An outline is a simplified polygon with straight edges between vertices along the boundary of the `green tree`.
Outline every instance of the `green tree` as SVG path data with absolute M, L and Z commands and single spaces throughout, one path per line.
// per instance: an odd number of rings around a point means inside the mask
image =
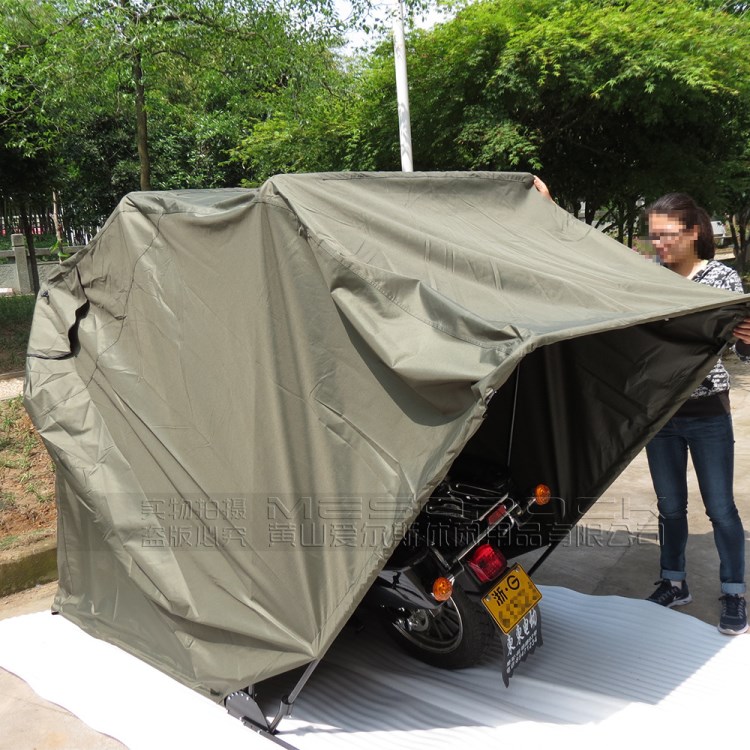
M 729 227 L 735 256 L 737 269 L 742 276 L 750 269 L 750 133 L 748 133 L 745 150 L 729 166 L 726 172 L 722 192 L 722 203 L 725 225 Z
M 638 198 L 650 197 L 678 185 L 708 204 L 717 193 L 727 158 L 740 147 L 750 108 L 750 36 L 744 20 L 701 8 L 686 0 L 665 3 L 649 0 L 626 2 L 579 0 L 505 0 L 468 7 L 456 20 L 415 39 L 411 56 L 412 104 L 416 124 L 415 153 L 428 168 L 525 169 L 543 172 L 561 201 L 572 209 L 584 200 L 588 219 L 607 208 L 632 230 Z
M 248 129 L 232 152 L 232 158 L 246 173 L 243 184 L 255 186 L 274 174 L 307 171 L 337 171 L 349 168 L 347 156 L 351 125 L 355 118 L 353 110 L 358 100 L 357 78 L 341 64 L 341 60 L 330 51 L 316 56 L 306 68 L 296 70 L 289 78 L 285 87 L 269 92 L 263 99 L 263 111 L 248 122 Z
M 715 200 L 728 159 L 742 147 L 742 135 L 750 116 L 749 61 L 750 41 L 744 21 L 713 10 L 701 10 L 692 2 L 657 3 L 650 0 L 627 2 L 572 2 L 555 5 L 545 14 L 513 32 L 485 91 L 488 112 L 512 112 L 512 119 L 533 135 L 527 142 L 561 198 L 571 207 L 584 198 L 589 221 L 602 207 L 614 214 L 621 240 L 624 233 L 632 239 L 637 200 L 678 188 L 690 192 L 710 207 Z M 500 137 L 497 150 L 485 135 L 469 144 L 485 165 L 502 156 L 507 143 Z
M 331 0 L 168 0 L 0 0 L 0 126 L 6 143 L 28 158 L 43 151 L 47 155 L 48 179 L 63 195 L 67 215 L 94 223 L 108 213 L 121 194 L 135 188 L 210 187 L 237 183 L 242 173 L 238 165 L 229 161 L 229 152 L 243 136 L 245 123 L 263 115 L 267 93 L 284 89 L 294 71 L 308 67 L 308 60 L 339 39 L 339 26 Z M 14 190 L 0 175 L 0 192 Z
M 61 96 L 68 105 L 77 101 L 98 101 L 115 92 L 130 99 L 135 127 L 141 189 L 150 190 L 152 165 L 149 134 L 149 116 L 166 107 L 189 113 L 200 106 L 205 116 L 230 109 L 245 112 L 259 91 L 279 85 L 297 63 L 304 47 L 303 39 L 328 38 L 335 27 L 325 19 L 331 19 L 329 2 L 312 0 L 280 4 L 264 0 L 171 0 L 167 3 L 144 0 L 42 0 L 50 9 L 59 11 L 58 31 L 47 35 L 44 42 L 57 65 L 55 71 Z M 306 14 L 304 24 L 294 19 L 301 11 Z
M 750 39 L 746 18 L 688 0 L 517 0 L 490 0 L 467 6 L 452 20 L 408 37 L 408 58 L 415 169 L 527 170 L 538 172 L 552 185 L 556 199 L 573 211 L 584 205 L 586 220 L 607 217 L 620 239 L 632 241 L 641 202 L 670 189 L 688 190 L 711 208 L 719 210 L 727 166 L 743 150 L 750 119 Z M 352 68 L 349 90 L 355 92 L 344 113 L 336 109 L 330 128 L 346 146 L 345 155 L 333 150 L 332 167 L 360 169 L 399 169 L 393 52 L 387 40 L 371 54 L 363 68 Z M 289 153 L 284 144 L 295 144 L 294 120 L 283 107 L 260 127 L 268 137 L 254 141 L 255 160 L 265 159 L 267 173 Z M 298 116 L 325 123 L 326 111 L 313 96 Z M 299 169 L 319 165 L 301 153 L 291 162 Z M 310 145 L 310 153 L 324 152 Z M 322 123 L 317 132 L 328 132 Z
M 233 159 L 250 172 L 244 184 L 256 185 L 275 173 L 305 171 L 372 170 L 390 162 L 381 158 L 381 148 L 399 158 L 399 144 L 393 140 L 393 129 L 390 114 L 396 117 L 395 84 L 393 79 L 392 36 L 393 4 L 384 5 L 363 0 L 350 0 L 353 10 L 349 26 L 366 31 L 371 41 L 383 40 L 373 54 L 380 64 L 372 65 L 363 53 L 345 54 L 330 47 L 308 57 L 308 65 L 295 69 L 286 87 L 268 91 L 264 97 L 262 111 L 249 122 L 249 128 L 233 152 Z M 378 100 L 383 94 L 387 102 L 387 125 L 379 132 L 363 107 Z M 405 0 L 406 25 L 410 26 L 436 4 L 427 0 Z M 436 5 L 451 5 L 448 1 Z

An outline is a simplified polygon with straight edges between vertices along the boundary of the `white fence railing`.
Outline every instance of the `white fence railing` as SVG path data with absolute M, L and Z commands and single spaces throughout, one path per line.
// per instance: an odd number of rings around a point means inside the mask
M 54 256 L 58 252 L 51 247 L 35 247 L 35 257 Z M 65 246 L 62 249 L 65 255 L 69 256 L 86 246 L 82 245 L 80 246 Z M 0 250 L 0 258 L 5 258 L 16 259 L 16 251 L 11 249 L 12 250 Z
M 32 273 L 29 253 L 25 236 L 21 234 L 11 234 L 11 251 L 0 251 L 0 258 L 10 258 L 16 262 L 0 264 L 0 289 L 4 293 L 33 294 Z M 54 255 L 52 247 L 35 247 L 34 256 L 39 257 Z M 72 255 L 84 246 L 65 246 L 62 251 L 67 255 Z M 51 264 L 42 264 L 38 269 L 41 283 L 43 274 L 41 270 Z

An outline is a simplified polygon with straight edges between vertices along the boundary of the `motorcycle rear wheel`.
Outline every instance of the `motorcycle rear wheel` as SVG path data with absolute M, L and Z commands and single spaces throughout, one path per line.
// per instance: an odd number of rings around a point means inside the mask
M 475 665 L 485 657 L 489 645 L 494 636 L 494 626 L 488 613 L 467 595 L 460 586 L 454 585 L 452 597 L 437 609 L 420 609 L 407 612 L 397 612 L 390 610 L 391 617 L 388 626 L 388 631 L 400 647 L 421 661 L 442 669 L 460 669 Z

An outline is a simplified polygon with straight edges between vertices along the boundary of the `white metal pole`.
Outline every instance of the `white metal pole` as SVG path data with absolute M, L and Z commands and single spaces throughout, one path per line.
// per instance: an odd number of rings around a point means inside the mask
M 411 131 L 405 44 L 403 8 L 402 0 L 397 0 L 397 11 L 395 15 L 393 28 L 394 44 L 395 71 L 397 96 L 400 146 L 402 171 L 407 172 L 413 172 Z

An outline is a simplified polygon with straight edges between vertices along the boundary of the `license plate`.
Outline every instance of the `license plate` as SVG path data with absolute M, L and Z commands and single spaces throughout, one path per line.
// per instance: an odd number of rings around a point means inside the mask
M 518 624 L 527 613 L 531 611 L 542 598 L 541 593 L 520 565 L 516 564 L 502 578 L 482 599 L 482 602 L 502 631 L 507 634 Z

